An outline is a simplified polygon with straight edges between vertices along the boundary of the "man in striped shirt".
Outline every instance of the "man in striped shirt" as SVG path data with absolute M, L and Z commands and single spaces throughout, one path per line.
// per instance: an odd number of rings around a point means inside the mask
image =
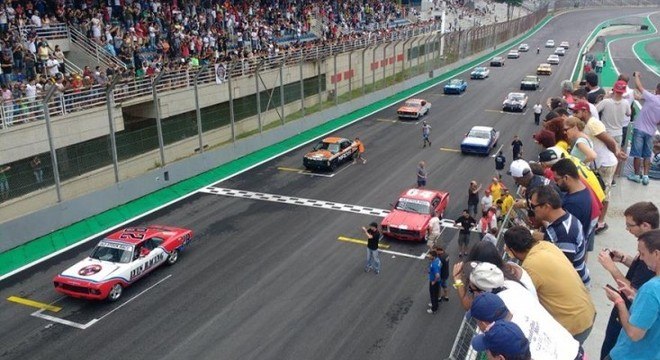
M 573 265 L 585 286 L 588 286 L 590 282 L 590 274 L 585 262 L 586 248 L 586 244 L 582 225 L 577 218 L 563 209 L 561 197 L 554 187 L 546 185 L 532 189 L 530 206 L 534 212 L 537 219 L 543 222 L 545 229 L 544 239 L 553 243 L 562 251 Z

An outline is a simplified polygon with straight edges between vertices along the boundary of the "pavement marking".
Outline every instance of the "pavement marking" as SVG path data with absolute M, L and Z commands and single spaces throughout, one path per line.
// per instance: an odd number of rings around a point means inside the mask
M 53 305 L 44 303 L 37 301 L 19 297 L 15 296 L 11 296 L 7 298 L 8 301 L 20 304 L 54 312 L 58 312 L 63 308 Z
M 398 120 L 386 119 L 377 118 L 376 120 L 375 118 L 375 121 L 384 122 L 395 123 L 399 122 Z
M 501 110 L 489 109 L 485 109 L 486 112 L 490 112 L 503 113 L 503 111 Z
M 504 145 L 505 144 L 501 144 L 499 148 L 495 152 L 492 156 L 491 154 L 491 158 L 495 158 L 497 155 L 502 149 Z
M 460 149 L 446 148 L 442 147 L 438 149 L 442 151 L 455 152 L 461 152 L 461 150 Z
M 49 315 L 43 314 L 44 309 L 38 310 L 30 315 L 36 317 L 49 321 L 72 327 L 79 329 L 84 330 L 88 328 L 134 300 L 148 291 L 152 289 L 171 277 L 172 277 L 172 273 L 142 291 L 131 298 L 110 311 L 99 318 L 95 318 L 84 324 L 79 323 L 72 321 Z
M 49 315 L 44 314 L 41 312 L 45 311 L 43 309 L 31 314 L 32 316 L 41 318 L 45 320 L 53 322 L 83 330 L 92 325 L 90 324 L 82 324 L 68 320 Z
M 318 208 L 329 210 L 334 210 L 373 216 L 384 217 L 391 212 L 388 210 L 361 206 L 327 201 L 272 194 L 223 188 L 211 186 L 207 186 L 199 191 L 205 193 L 224 196 L 266 201 Z
M 295 168 L 281 167 L 277 167 L 278 170 L 288 172 L 292 172 L 303 175 L 314 176 L 330 178 L 335 177 L 336 173 L 327 174 L 321 173 L 317 173 L 304 169 Z
M 367 246 L 367 241 L 365 240 L 352 238 L 343 236 L 339 236 L 337 239 L 340 241 L 348 242 Z M 389 249 L 391 245 L 387 244 L 380 244 L 379 242 L 379 248 L 385 249 Z

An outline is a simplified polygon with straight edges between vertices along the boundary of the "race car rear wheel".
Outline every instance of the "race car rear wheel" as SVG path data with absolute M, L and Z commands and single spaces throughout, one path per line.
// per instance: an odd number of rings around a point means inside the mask
M 174 265 L 178 260 L 179 255 L 179 251 L 176 249 L 174 249 L 169 255 L 167 259 L 167 264 L 170 265 Z
M 122 288 L 121 284 L 117 283 L 118 284 L 113 285 L 108 295 L 107 300 L 111 302 L 117 301 L 121 296 L 123 291 L 123 286 Z

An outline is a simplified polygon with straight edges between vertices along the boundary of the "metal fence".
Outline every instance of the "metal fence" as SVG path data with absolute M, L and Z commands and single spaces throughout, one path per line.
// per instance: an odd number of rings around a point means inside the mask
M 8 187 L 3 187 L 0 210 L 20 200 L 24 206 L 13 209 L 27 212 L 109 186 L 178 160 L 233 143 L 244 137 L 263 134 L 270 129 L 319 111 L 331 108 L 430 72 L 495 46 L 531 28 L 547 15 L 545 7 L 533 14 L 507 22 L 463 31 L 440 34 L 437 24 L 380 33 L 374 36 L 336 44 L 300 49 L 264 59 L 246 59 L 223 64 L 160 72 L 157 76 L 140 78 L 116 77 L 112 84 L 62 92 L 54 85 L 47 86 L 40 98 L 16 99 L 13 104 L 0 107 L 0 148 L 1 179 L 6 175 Z M 23 157 L 7 160 L 12 153 Z

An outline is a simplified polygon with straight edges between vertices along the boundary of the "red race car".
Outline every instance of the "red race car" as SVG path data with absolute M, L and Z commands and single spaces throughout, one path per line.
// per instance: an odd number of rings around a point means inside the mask
M 427 228 L 434 209 L 441 219 L 448 204 L 449 197 L 449 193 L 443 191 L 426 189 L 417 189 L 413 188 L 405 191 L 400 195 L 398 200 L 391 211 L 384 219 L 381 224 L 382 231 L 384 235 L 401 240 L 420 241 L 425 241 Z
M 58 275 L 54 279 L 55 290 L 66 295 L 78 298 L 115 301 L 121 297 L 123 289 L 141 278 L 162 264 L 172 265 L 177 262 L 180 253 L 192 239 L 192 230 L 172 227 L 156 226 L 129 228 L 116 232 L 101 240 L 93 250 L 90 256 L 75 264 Z

